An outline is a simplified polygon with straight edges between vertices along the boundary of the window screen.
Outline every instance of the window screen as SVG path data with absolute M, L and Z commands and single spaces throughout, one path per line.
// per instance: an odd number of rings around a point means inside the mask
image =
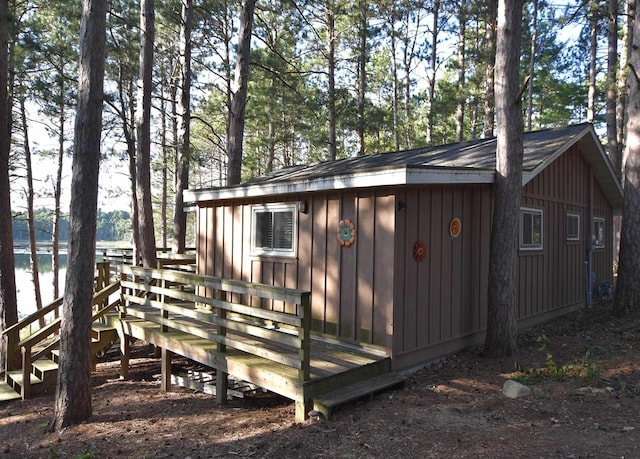
M 252 225 L 253 234 L 252 243 L 252 252 L 262 254 L 269 254 L 290 256 L 294 254 L 295 212 L 295 206 L 269 206 L 267 207 L 258 207 L 254 208 L 252 214 L 253 218 Z

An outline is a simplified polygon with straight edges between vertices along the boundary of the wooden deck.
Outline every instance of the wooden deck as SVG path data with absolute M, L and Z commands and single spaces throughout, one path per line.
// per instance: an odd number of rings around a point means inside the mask
M 328 416 L 334 406 L 400 383 L 405 379 L 390 372 L 390 358 L 378 349 L 311 335 L 311 315 L 309 292 L 200 275 L 182 271 L 123 266 L 119 281 L 103 288 L 94 297 L 95 308 L 91 350 L 98 351 L 119 340 L 122 356 L 121 376 L 128 376 L 129 346 L 133 339 L 143 340 L 161 349 L 161 389 L 168 390 L 171 385 L 171 359 L 174 353 L 215 369 L 215 392 L 218 403 L 226 403 L 229 377 L 255 385 L 295 401 L 295 417 L 297 421 L 305 420 L 312 411 Z M 5 368 L 5 381 L 24 398 L 29 398 L 30 386 L 57 374 L 56 358 L 58 319 L 18 342 L 21 330 L 59 307 L 58 301 L 4 332 L 13 351 L 22 350 L 22 368 Z M 0 401 L 16 398 L 16 394 L 0 386 Z M 112 301 L 110 295 L 120 297 Z
M 313 407 L 315 399 L 326 398 L 327 394 L 351 384 L 362 382 L 390 371 L 390 359 L 380 350 L 310 335 L 311 316 L 309 292 L 173 271 L 125 267 L 121 281 L 123 290 L 120 316 L 113 319 L 112 325 L 118 329 L 122 346 L 124 377 L 128 372 L 128 338 L 139 339 L 162 348 L 162 386 L 167 389 L 171 383 L 170 364 L 171 354 L 178 354 L 215 369 L 218 392 L 226 394 L 226 378 L 230 375 L 281 395 L 296 402 L 296 420 L 304 420 Z M 226 395 L 219 395 L 218 403 L 226 403 Z
M 162 331 L 162 326 L 152 319 L 160 319 L 161 313 L 151 308 L 129 308 L 125 318 L 108 316 L 109 323 L 120 333 L 121 343 L 127 343 L 127 337 L 139 339 L 175 354 L 183 356 L 241 380 L 249 382 L 290 399 L 296 402 L 296 420 L 304 420 L 314 405 L 315 400 L 326 398 L 327 394 L 349 385 L 363 382 L 390 371 L 390 358 L 378 351 L 312 335 L 310 349 L 310 376 L 308 380 L 300 380 L 298 371 L 292 367 L 254 354 L 228 348 L 222 353 L 215 341 L 169 327 L 167 331 Z M 240 340 L 257 349 L 281 352 L 283 356 L 294 357 L 289 350 L 275 343 L 235 334 L 228 333 L 229 339 Z M 171 317 L 175 323 L 206 329 L 189 318 Z M 163 373 L 162 378 L 168 390 L 171 373 Z M 152 320 L 129 316 L 140 312 Z M 128 374 L 128 358 L 123 363 L 124 374 Z M 362 395 L 372 392 L 373 386 L 363 391 Z M 162 366 L 168 370 L 168 363 Z M 123 349 L 123 356 L 128 352 Z M 328 412 L 322 411 L 327 416 Z

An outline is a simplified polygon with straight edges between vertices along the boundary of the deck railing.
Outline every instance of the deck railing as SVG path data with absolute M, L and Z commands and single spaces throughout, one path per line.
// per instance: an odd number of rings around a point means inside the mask
M 217 343 L 217 352 L 227 352 L 227 347 L 297 369 L 299 382 L 310 380 L 310 329 L 311 323 L 310 292 L 171 270 L 162 270 L 128 266 L 123 266 L 121 279 L 122 293 L 122 313 L 159 324 L 163 331 L 176 330 Z M 279 305 L 282 311 L 269 309 L 268 305 Z

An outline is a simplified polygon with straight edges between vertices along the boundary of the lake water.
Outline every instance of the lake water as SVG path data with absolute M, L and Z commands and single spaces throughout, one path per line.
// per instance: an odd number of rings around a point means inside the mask
M 35 293 L 30 263 L 30 255 L 22 251 L 14 253 L 18 310 L 18 315 L 20 319 L 36 311 Z M 49 304 L 56 298 L 53 298 L 53 284 L 52 255 L 49 253 L 39 253 L 38 256 L 40 286 L 43 305 Z M 60 253 L 59 291 L 61 297 L 64 291 L 64 283 L 66 274 L 67 258 L 66 253 Z

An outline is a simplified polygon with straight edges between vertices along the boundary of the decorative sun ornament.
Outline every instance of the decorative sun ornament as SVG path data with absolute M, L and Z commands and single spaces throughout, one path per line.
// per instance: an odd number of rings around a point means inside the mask
M 337 232 L 337 237 L 339 242 L 341 246 L 350 247 L 355 241 L 357 232 L 354 223 L 350 221 L 352 220 L 347 219 L 339 221 Z
M 454 238 L 459 236 L 461 232 L 461 221 L 460 219 L 456 217 L 451 220 L 449 230 L 450 236 Z
M 416 261 L 420 262 L 424 260 L 426 256 L 427 252 L 427 250 L 425 244 L 421 241 L 417 241 L 419 242 L 416 242 L 413 248 L 413 256 Z

